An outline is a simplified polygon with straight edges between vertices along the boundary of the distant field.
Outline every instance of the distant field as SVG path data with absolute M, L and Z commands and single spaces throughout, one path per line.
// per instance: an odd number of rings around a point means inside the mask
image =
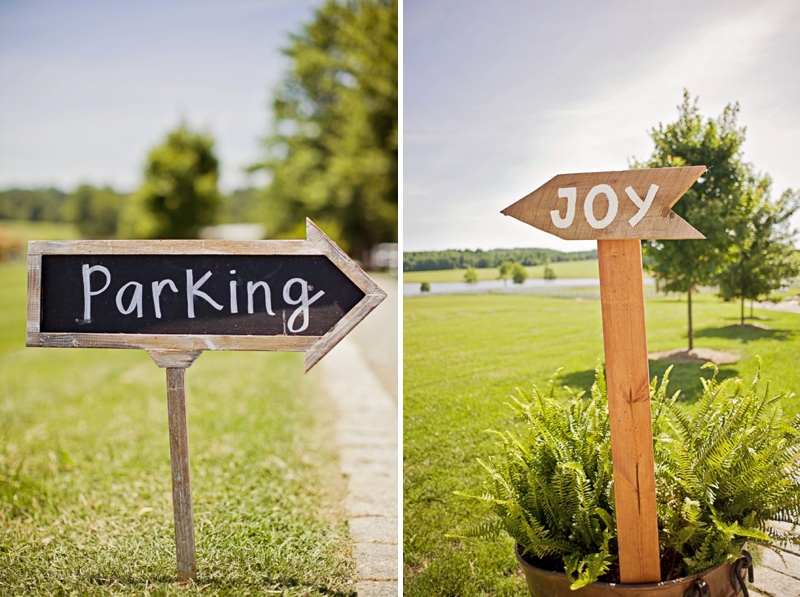
M 0 220 L 0 233 L 5 233 L 9 236 L 24 242 L 31 240 L 71 240 L 80 238 L 80 235 L 76 227 L 70 223 L 42 222 L 38 222 L 15 220 Z
M 599 277 L 597 260 L 585 260 L 583 261 L 555 262 L 550 265 L 558 278 L 595 278 Z M 430 282 L 455 282 L 464 281 L 465 269 L 453 269 L 449 270 L 439 270 L 403 272 L 403 282 L 413 283 Z M 498 279 L 498 268 L 481 268 L 476 270 L 479 280 L 489 280 Z M 530 278 L 543 278 L 545 265 L 526 267 Z

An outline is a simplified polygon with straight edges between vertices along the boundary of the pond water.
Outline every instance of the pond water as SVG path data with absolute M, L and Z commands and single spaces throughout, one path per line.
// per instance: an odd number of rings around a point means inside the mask
M 543 291 L 570 288 L 594 288 L 599 287 L 599 278 L 563 278 L 552 280 L 547 280 L 539 278 L 533 279 L 529 278 L 522 284 L 515 284 L 511 281 L 497 280 L 486 280 L 473 283 L 461 282 L 430 282 L 431 292 L 422 293 L 420 289 L 421 283 L 403 283 L 403 296 L 454 294 L 476 294 L 494 292 L 537 290 Z

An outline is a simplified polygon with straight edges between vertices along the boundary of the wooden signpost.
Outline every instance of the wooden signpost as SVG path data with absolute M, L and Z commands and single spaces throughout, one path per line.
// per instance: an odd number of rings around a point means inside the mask
M 387 295 L 311 221 L 307 220 L 307 240 L 237 241 L 162 240 L 152 241 L 30 241 L 28 255 L 27 347 L 133 348 L 146 349 L 158 366 L 166 369 L 178 581 L 196 579 L 196 568 L 185 396 L 185 371 L 204 350 L 306 351 L 305 370 L 309 370 L 384 299 Z
M 501 212 L 564 239 L 597 239 L 604 343 L 610 424 L 621 582 L 625 584 L 660 582 L 660 572 L 653 447 L 641 253 L 641 239 L 704 239 L 703 235 L 669 209 L 707 169 L 703 166 L 687 167 L 559 175 Z

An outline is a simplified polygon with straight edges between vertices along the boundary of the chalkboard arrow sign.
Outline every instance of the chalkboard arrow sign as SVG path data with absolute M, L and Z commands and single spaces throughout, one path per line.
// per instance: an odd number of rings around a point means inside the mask
M 641 251 L 641 239 L 703 239 L 703 235 L 672 211 L 671 207 L 706 170 L 705 166 L 558 175 L 501 212 L 564 239 L 597 239 L 610 430 L 611 437 L 620 575 L 623 584 L 653 583 L 660 581 L 660 570 L 654 465 Z
M 227 241 L 171 240 L 145 241 L 32 241 L 29 245 L 27 346 L 139 348 L 151 351 L 257 350 L 306 351 L 306 371 L 312 367 L 386 297 L 385 293 L 311 221 L 307 220 L 307 240 Z
M 138 348 L 147 350 L 158 366 L 166 369 L 168 415 L 178 582 L 186 582 L 197 578 L 185 394 L 185 371 L 204 350 L 306 351 L 305 370 L 309 370 L 384 299 L 387 295 L 311 221 L 307 220 L 307 240 L 227 241 L 171 240 L 137 241 L 30 241 L 28 255 L 27 345 L 35 347 Z
M 703 235 L 672 211 L 671 207 L 706 170 L 704 166 L 631 170 L 557 175 L 539 188 L 503 210 L 503 214 L 516 218 L 534 227 L 564 239 L 705 239 Z

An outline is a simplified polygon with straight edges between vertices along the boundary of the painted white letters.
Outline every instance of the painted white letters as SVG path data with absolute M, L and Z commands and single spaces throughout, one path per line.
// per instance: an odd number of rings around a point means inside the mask
M 629 223 L 633 228 L 640 222 L 652 205 L 657 192 L 659 188 L 658 185 L 651 184 L 644 200 L 640 199 L 631 186 L 625 188 L 626 193 L 630 199 L 639 210 L 639 212 L 629 219 Z
M 601 184 L 593 187 L 589 192 L 584 202 L 584 214 L 589 225 L 595 229 L 602 229 L 606 227 L 613 221 L 617 214 L 618 208 L 618 199 L 616 194 L 612 188 L 606 184 Z M 608 209 L 604 218 L 597 220 L 594 215 L 594 199 L 601 194 L 607 195 L 608 203 Z
M 116 296 L 116 306 L 121 313 L 126 315 L 131 313 L 135 308 L 137 312 L 137 318 L 143 317 L 142 292 L 142 284 L 132 281 L 121 287 Z M 127 288 L 132 286 L 134 287 L 134 292 L 129 304 L 126 308 L 123 303 L 124 294 Z
M 562 188 L 558 189 L 558 198 L 567 198 L 567 208 L 565 216 L 562 218 L 558 210 L 554 210 L 550 211 L 551 218 L 555 226 L 561 229 L 569 227 L 573 222 L 576 210 L 577 190 L 574 186 L 569 188 Z
M 187 286 L 187 308 L 188 318 L 195 318 L 194 305 L 194 297 L 197 296 L 204 299 L 213 307 L 217 310 L 222 310 L 224 306 L 214 301 L 208 294 L 198 289 L 212 276 L 211 272 L 207 272 L 195 285 L 193 278 L 193 270 L 187 268 L 186 272 Z
M 177 293 L 178 291 L 177 287 L 171 279 L 166 279 L 159 282 L 152 282 L 152 290 L 154 306 L 156 318 L 161 318 L 160 296 L 164 286 L 168 285 L 173 292 Z
M 84 321 L 88 323 L 91 319 L 91 297 L 98 295 L 106 290 L 111 282 L 111 275 L 109 271 L 106 267 L 99 265 L 89 267 L 89 264 L 82 264 L 82 270 L 84 301 Z M 105 284 L 100 290 L 92 291 L 90 281 L 91 274 L 96 271 L 105 274 L 106 280 Z
M 283 297 L 286 302 L 291 305 L 301 305 L 292 314 L 288 321 L 288 328 L 291 333 L 298 333 L 303 331 L 308 328 L 309 320 L 309 306 L 324 295 L 324 291 L 320 291 L 310 298 L 308 296 L 308 285 L 307 281 L 300 278 L 291 278 L 285 285 L 283 291 Z M 300 288 L 300 296 L 294 300 L 291 296 L 291 289 L 294 284 L 299 284 Z M 295 327 L 296 320 L 301 314 L 303 322 L 299 328 Z
M 265 306 L 266 310 L 269 315 L 275 315 L 272 309 L 271 300 L 271 294 L 269 286 L 263 281 L 256 282 L 248 281 L 247 288 L 248 314 L 254 314 L 254 294 L 259 287 L 263 288 L 265 296 Z

